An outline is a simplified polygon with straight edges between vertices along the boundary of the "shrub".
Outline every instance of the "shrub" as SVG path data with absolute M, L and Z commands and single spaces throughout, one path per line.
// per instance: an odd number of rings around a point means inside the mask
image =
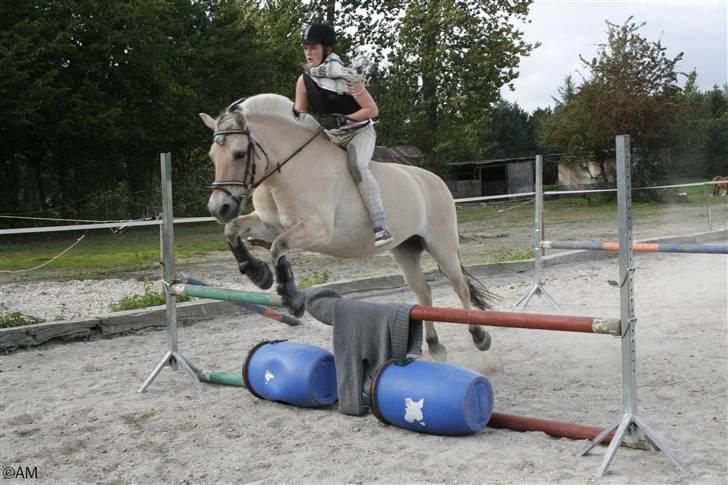
M 164 305 L 166 301 L 166 293 L 154 291 L 150 282 L 145 277 L 144 288 L 144 293 L 141 295 L 132 295 L 124 297 L 118 301 L 109 305 L 110 311 L 114 312 L 138 309 L 156 306 Z M 181 295 L 176 298 L 178 302 L 190 301 L 189 297 Z
M 328 282 L 331 275 L 329 271 L 324 269 L 325 270 L 311 272 L 302 277 L 298 283 L 299 288 L 306 288 Z
M 45 322 L 45 319 L 22 313 L 18 311 L 12 312 L 8 312 L 5 304 L 0 303 L 0 328 L 8 328 L 28 325 Z

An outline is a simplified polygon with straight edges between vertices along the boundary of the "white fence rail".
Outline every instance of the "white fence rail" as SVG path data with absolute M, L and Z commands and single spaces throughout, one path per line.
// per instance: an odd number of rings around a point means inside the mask
M 162 222 L 161 218 L 149 220 L 136 220 L 114 221 L 91 224 L 53 226 L 45 226 L 30 228 L 8 229 L 0 229 L 0 235 L 12 235 L 34 233 L 44 233 L 104 229 L 119 229 L 129 227 L 152 226 L 160 226 Z M 525 192 L 521 193 L 454 199 L 455 204 L 510 199 L 518 199 L 524 197 L 535 196 L 535 192 Z M 616 192 L 616 189 L 592 189 L 588 190 L 576 190 L 548 191 L 544 192 L 544 196 L 555 195 L 580 194 L 607 192 Z M 647 190 L 710 185 L 714 185 L 722 182 L 707 181 L 703 182 L 648 187 L 634 188 L 632 190 Z M 184 218 L 176 218 L 173 224 L 199 223 L 215 221 L 214 217 L 188 217 Z M 0 219 L 18 219 L 18 216 L 0 216 Z

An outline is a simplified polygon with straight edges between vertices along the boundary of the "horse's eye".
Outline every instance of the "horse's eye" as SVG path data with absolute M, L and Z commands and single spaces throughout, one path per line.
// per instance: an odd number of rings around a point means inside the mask
M 233 158 L 236 160 L 242 160 L 245 156 L 245 152 L 243 151 L 235 151 L 233 154 Z

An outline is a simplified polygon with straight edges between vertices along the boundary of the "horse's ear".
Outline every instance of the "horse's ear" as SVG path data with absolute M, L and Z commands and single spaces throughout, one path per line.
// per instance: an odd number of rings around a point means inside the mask
M 234 118 L 237 125 L 242 128 L 245 127 L 245 120 L 244 116 L 241 111 L 237 110 L 236 110 L 232 112 Z
M 205 113 L 199 113 L 199 115 L 202 120 L 207 127 L 214 131 L 216 130 L 216 123 L 217 125 L 216 119 L 212 118 L 212 117 Z

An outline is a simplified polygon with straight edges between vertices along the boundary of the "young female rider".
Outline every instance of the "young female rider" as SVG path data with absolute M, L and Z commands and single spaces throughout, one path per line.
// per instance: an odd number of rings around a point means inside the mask
M 375 146 L 376 138 L 372 119 L 378 115 L 377 105 L 355 70 L 344 66 L 338 56 L 333 52 L 336 39 L 335 31 L 327 24 L 311 23 L 305 29 L 302 35 L 303 50 L 307 63 L 296 85 L 295 108 L 299 113 L 310 110 L 324 128 L 330 140 L 347 150 L 350 171 L 372 221 L 376 247 L 387 244 L 393 240 L 385 216 L 378 184 L 369 170 L 369 165 Z

